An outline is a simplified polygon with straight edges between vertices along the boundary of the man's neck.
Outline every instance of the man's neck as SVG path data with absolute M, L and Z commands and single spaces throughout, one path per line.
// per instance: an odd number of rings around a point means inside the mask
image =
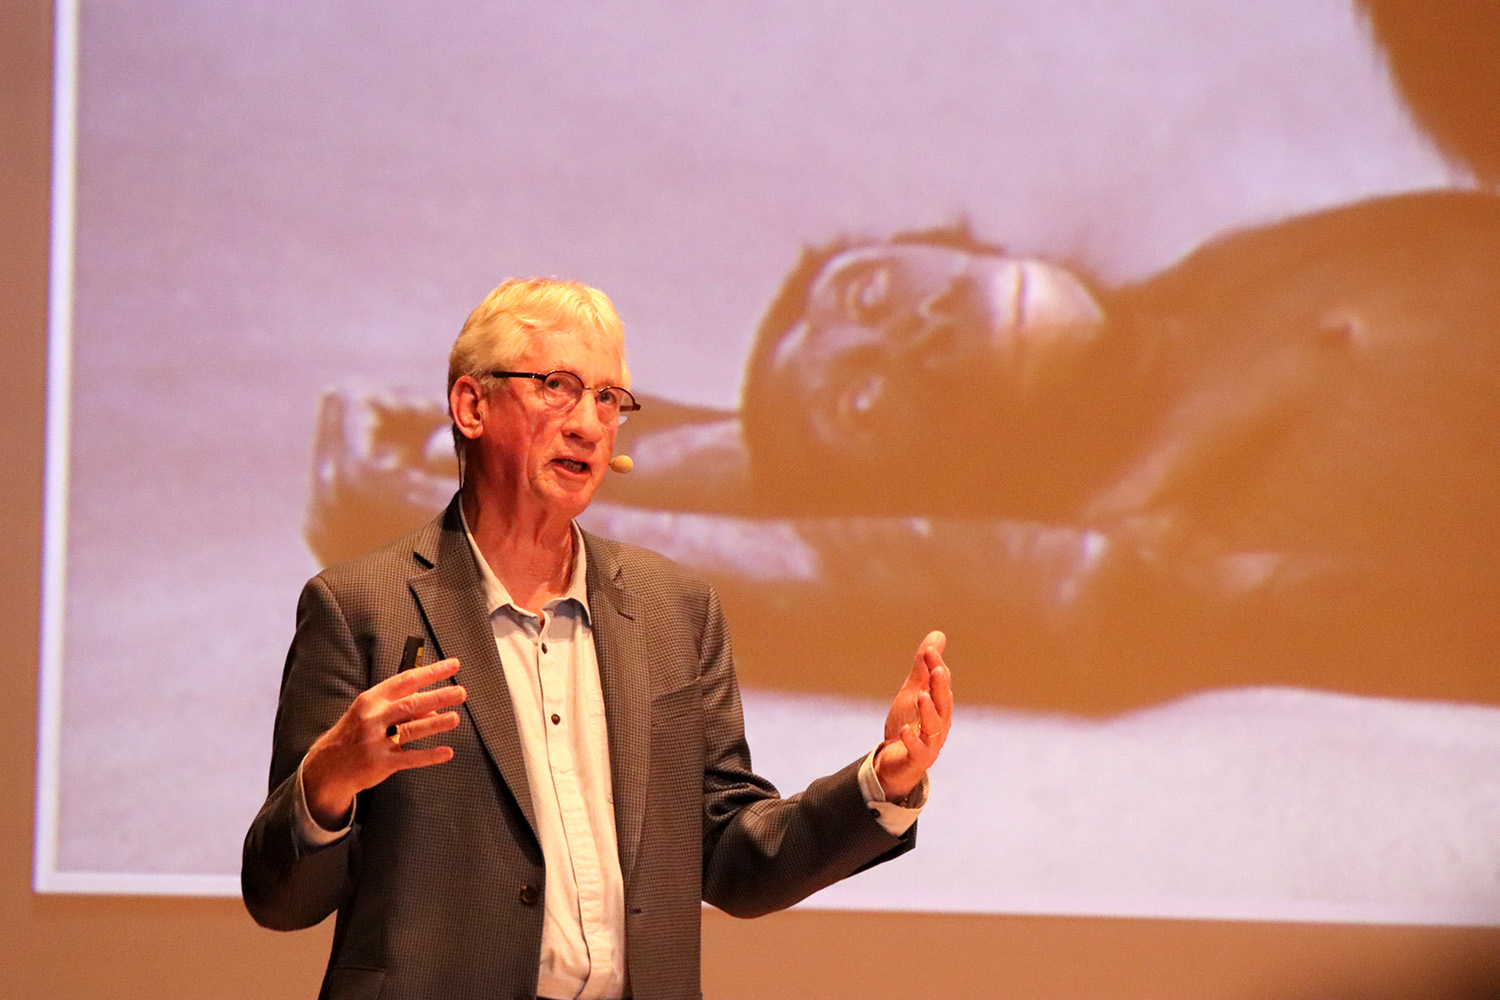
M 462 500 L 464 515 L 469 530 L 491 570 L 504 586 L 516 606 L 537 615 L 548 601 L 563 596 L 570 583 L 574 564 L 573 535 L 570 519 L 542 518 L 531 521 L 511 516 L 494 504 L 482 502 L 476 494 L 466 490 Z

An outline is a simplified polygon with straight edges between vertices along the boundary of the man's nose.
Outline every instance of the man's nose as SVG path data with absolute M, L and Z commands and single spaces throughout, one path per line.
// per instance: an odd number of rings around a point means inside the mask
M 599 404 L 597 395 L 592 391 L 585 389 L 573 406 L 563 427 L 566 431 L 591 441 L 601 440 L 606 430 L 606 424 L 599 414 Z

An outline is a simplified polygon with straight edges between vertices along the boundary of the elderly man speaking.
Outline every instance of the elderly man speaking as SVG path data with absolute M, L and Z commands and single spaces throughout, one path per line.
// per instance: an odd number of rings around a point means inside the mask
M 326 569 L 304 587 L 281 686 L 267 799 L 246 836 L 242 872 L 243 899 L 257 921 L 278 930 L 308 927 L 337 911 L 332 953 L 320 995 L 329 998 L 699 998 L 700 901 L 746 917 L 784 908 L 843 877 L 910 850 L 927 777 L 949 731 L 953 697 L 942 632 L 927 635 L 893 703 L 878 748 L 787 799 L 752 771 L 727 628 L 714 590 L 655 553 L 583 532 L 576 524 L 609 467 L 621 415 L 638 407 L 629 389 L 621 322 L 605 294 L 575 282 L 535 279 L 505 281 L 470 315 L 450 354 L 448 399 L 461 470 L 461 491 L 429 525 L 363 558 Z

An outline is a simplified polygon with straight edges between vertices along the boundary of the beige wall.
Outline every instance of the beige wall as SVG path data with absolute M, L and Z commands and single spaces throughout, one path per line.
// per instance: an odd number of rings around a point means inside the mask
M 0 699 L 9 721 L 0 733 L 0 777 L 9 806 L 0 813 L 0 976 L 5 996 L 152 998 L 313 996 L 326 949 L 328 928 L 283 936 L 254 927 L 236 900 L 34 896 L 30 890 L 43 437 L 50 32 L 48 5 L 14 0 L 0 19 L 0 129 L 6 154 L 0 161 L 0 355 L 7 378 L 0 399 L 0 464 L 3 469 L 4 626 L 0 630 Z M 710 997 L 1014 998 L 1367 998 L 1500 996 L 1500 930 L 1456 930 L 1122 920 L 1050 919 L 797 912 L 746 923 L 711 912 L 705 919 L 705 988 Z

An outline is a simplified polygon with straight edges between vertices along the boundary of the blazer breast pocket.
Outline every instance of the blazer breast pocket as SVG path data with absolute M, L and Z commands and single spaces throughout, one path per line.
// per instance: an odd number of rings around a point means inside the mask
M 651 712 L 653 719 L 668 717 L 683 712 L 696 709 L 701 711 L 701 680 L 694 678 L 684 685 L 668 691 L 653 695 L 651 699 Z
M 658 739 L 671 733 L 679 733 L 685 730 L 692 732 L 701 732 L 703 715 L 701 682 L 695 678 L 687 684 L 652 697 L 650 714 L 653 738 Z

